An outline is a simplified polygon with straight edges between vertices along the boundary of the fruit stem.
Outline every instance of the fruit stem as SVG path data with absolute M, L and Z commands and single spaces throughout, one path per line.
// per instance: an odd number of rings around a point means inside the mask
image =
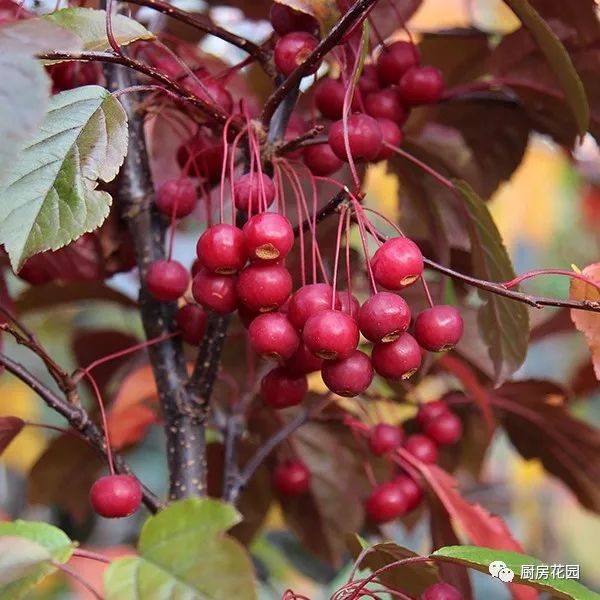
M 433 302 L 429 287 L 423 276 L 420 277 L 421 281 L 424 291 L 426 298 L 430 308 L 434 307 L 434 302 Z
M 57 426 L 49 424 L 43 423 L 38 423 L 29 421 L 25 421 L 24 424 L 29 427 L 40 428 L 46 429 L 58 432 L 75 437 L 89 444 L 89 440 L 79 432 L 73 429 L 64 428 Z
M 556 275 L 565 276 L 570 278 L 579 280 L 593 287 L 600 292 L 600 283 L 580 273 L 574 271 L 559 269 L 541 269 L 539 270 L 532 270 L 518 276 L 514 279 L 500 284 L 506 289 L 510 289 L 518 285 L 524 281 L 542 275 Z
M 107 564 L 111 564 L 111 559 L 104 555 L 81 548 L 76 548 L 71 555 L 78 557 L 93 560 Z
M 334 310 L 336 303 L 336 294 L 340 252 L 341 248 L 342 234 L 347 208 L 343 207 L 340 213 L 338 220 L 335 251 L 332 287 L 333 289 L 331 303 L 331 309 Z

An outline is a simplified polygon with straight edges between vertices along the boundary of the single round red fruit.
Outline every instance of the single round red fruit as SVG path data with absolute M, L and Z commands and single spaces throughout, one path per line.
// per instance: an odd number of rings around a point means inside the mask
M 319 41 L 316 37 L 308 33 L 300 31 L 295 31 L 285 35 L 278 40 L 275 46 L 274 53 L 274 61 L 277 68 L 283 75 L 288 76 L 298 67 L 302 64 L 318 45 Z M 315 74 L 320 64 L 318 63 L 306 71 L 305 75 Z
M 358 325 L 363 335 L 369 340 L 375 343 L 388 343 L 397 339 L 409 327 L 411 316 L 409 307 L 404 299 L 397 295 L 389 292 L 377 292 L 360 307 L 358 318 Z
M 321 113 L 325 117 L 332 120 L 337 120 L 342 118 L 343 112 L 343 105 L 347 87 L 339 80 L 328 78 L 324 78 L 319 83 L 316 88 L 314 97 L 317 108 Z M 352 103 L 351 109 L 357 109 L 358 106 L 355 98 Z
M 433 352 L 442 352 L 447 351 L 454 347 L 460 340 L 462 336 L 464 327 L 463 320 L 457 308 L 447 305 L 436 305 L 419 313 L 416 318 L 414 328 L 414 336 L 418 343 L 424 348 Z
M 420 60 L 419 52 L 416 46 L 410 42 L 400 41 L 392 44 L 382 51 L 377 60 L 376 66 L 378 76 L 381 82 L 386 85 L 390 85 L 397 84 L 402 76 L 411 68 L 419 64 Z
M 99 515 L 106 518 L 120 518 L 130 516 L 138 510 L 141 504 L 142 498 L 142 489 L 140 484 L 134 476 L 130 475 L 109 475 L 100 478 L 94 482 L 90 490 L 90 501 L 95 512 Z
M 211 104 L 215 104 L 227 113 L 231 113 L 233 108 L 233 99 L 231 95 L 224 85 L 220 82 L 208 77 L 202 77 L 203 73 L 197 75 L 199 82 L 188 75 L 182 79 L 182 85 L 199 98 L 204 101 Z
M 423 463 L 434 464 L 437 462 L 438 456 L 437 445 L 428 437 L 421 434 L 413 434 L 407 437 L 403 445 L 407 452 L 408 452 Z
M 292 249 L 294 242 L 294 234 L 292 226 L 287 218 L 277 213 L 263 212 L 250 218 L 243 229 L 246 241 L 246 246 L 250 260 L 254 262 L 273 262 L 278 261 L 286 257 Z
M 252 321 L 248 329 L 249 338 L 250 344 L 254 351 L 263 358 L 271 360 L 284 361 L 289 359 L 298 348 L 300 341 L 299 335 L 286 316 L 280 313 L 271 312 L 259 315 Z
M 283 305 L 290 295 L 292 288 L 292 279 L 290 273 L 285 267 L 275 264 L 251 264 L 240 273 L 237 283 L 237 291 L 240 301 L 249 309 L 257 313 L 269 312 Z
M 453 586 L 444 582 L 440 582 L 428 587 L 421 595 L 419 600 L 463 600 L 462 594 Z
M 324 362 L 321 372 L 324 381 L 329 390 L 338 395 L 346 397 L 354 397 L 364 392 L 371 384 L 374 374 L 371 362 L 368 356 L 359 350 L 356 350 L 347 357 L 339 360 L 328 360 Z
M 192 295 L 196 301 L 207 309 L 211 310 L 220 314 L 228 314 L 234 312 L 237 307 L 236 279 L 231 276 L 214 274 L 202 269 L 194 277 L 192 284 Z
M 348 126 L 348 137 L 350 153 L 355 161 L 374 161 L 379 154 L 382 144 L 382 134 L 377 120 L 370 116 L 365 114 L 354 114 L 349 116 L 347 120 Z M 348 162 L 348 155 L 345 144 L 344 135 L 344 123 L 342 119 L 332 124 L 329 133 L 328 140 L 332 150 L 337 157 L 343 161 Z
M 401 487 L 392 482 L 387 482 L 375 487 L 367 499 L 366 504 L 366 512 L 369 519 L 374 523 L 378 524 L 391 521 L 401 516 L 407 512 L 407 501 Z
M 208 132 L 201 131 L 185 142 L 177 151 L 177 159 L 180 167 L 190 174 L 191 176 L 204 178 L 210 181 L 214 181 L 221 177 L 222 164 L 224 159 L 224 148 L 222 140 L 214 136 Z
M 364 102 L 366 112 L 373 117 L 378 119 L 382 118 L 391 120 L 401 126 L 406 120 L 408 116 L 408 111 L 401 102 L 396 89 L 388 88 L 368 95 Z
M 425 66 L 427 67 L 416 67 L 412 68 L 405 73 L 399 81 L 398 92 L 400 97 L 403 102 L 409 105 L 429 104 L 439 101 L 443 95 L 444 87 L 443 77 L 441 71 L 433 67 Z
M 305 285 L 298 289 L 291 298 L 288 308 L 288 317 L 292 323 L 297 329 L 302 330 L 309 317 L 320 311 L 331 309 L 333 296 L 334 292 L 332 287 L 323 283 Z M 335 308 L 340 309 L 341 305 L 338 298 L 336 298 Z
M 304 399 L 308 389 L 307 378 L 303 375 L 296 375 L 289 373 L 285 368 L 279 367 L 272 370 L 264 376 L 261 382 L 261 394 L 264 404 L 275 409 L 280 409 L 300 404 Z
M 309 351 L 304 343 L 301 341 L 297 350 L 286 362 L 285 367 L 288 373 L 292 375 L 304 375 L 318 371 L 322 368 L 323 363 L 323 359 L 316 356 Z
M 350 315 L 353 319 L 357 320 L 360 308 L 360 304 L 356 297 L 347 290 L 346 291 L 342 291 L 337 294 L 340 304 L 340 309 L 344 312 Z
M 195 186 L 189 177 L 180 177 L 164 181 L 158 190 L 156 198 L 156 204 L 160 212 L 170 217 L 174 215 L 178 218 L 182 218 L 192 213 L 196 203 L 196 193 Z
M 271 177 L 263 173 L 254 172 L 241 175 L 234 183 L 233 192 L 234 200 L 236 208 L 240 210 L 256 213 L 271 206 L 275 198 L 276 192 L 275 185 Z
M 449 411 L 427 421 L 424 428 L 424 433 L 438 445 L 450 445 L 455 443 L 462 437 L 462 424 L 460 419 L 453 413 Z
M 383 377 L 392 380 L 408 379 L 417 371 L 421 364 L 422 358 L 421 350 L 415 339 L 409 333 L 403 333 L 395 340 L 388 343 L 382 343 L 374 345 L 371 357 L 371 361 L 376 372 Z
M 407 510 L 410 511 L 417 507 L 420 503 L 423 497 L 423 489 L 420 484 L 416 482 L 413 478 L 405 474 L 401 474 L 394 478 L 393 482 L 397 485 L 401 487 L 407 501 Z
M 191 345 L 198 345 L 202 339 L 206 328 L 207 315 L 203 308 L 192 304 L 187 304 L 177 310 L 176 319 L 177 325 L 181 332 L 184 341 Z
M 398 427 L 390 424 L 380 423 L 371 429 L 368 442 L 371 452 L 376 455 L 380 456 L 392 451 L 399 447 L 402 443 L 403 439 L 403 431 Z
M 210 227 L 202 234 L 197 243 L 196 249 L 198 258 L 206 269 L 212 272 L 223 275 L 229 275 L 239 272 L 247 262 L 247 250 L 245 237 L 242 230 L 236 226 L 225 224 L 218 224 Z
M 309 350 L 318 356 L 326 360 L 339 360 L 350 356 L 356 349 L 359 339 L 359 330 L 355 320 L 349 315 L 338 310 L 327 309 L 317 312 L 307 319 L 303 329 L 303 340 Z
M 396 123 L 387 119 L 378 118 L 378 121 L 382 135 L 382 139 L 383 141 L 381 149 L 376 160 L 378 161 L 387 159 L 394 153 L 394 149 L 389 147 L 388 145 L 399 148 L 403 140 L 403 136 L 402 131 Z
M 417 245 L 407 237 L 397 237 L 386 241 L 377 250 L 370 261 L 376 283 L 390 290 L 400 290 L 414 283 L 422 274 L 424 267 L 423 257 Z
M 189 273 L 181 263 L 173 260 L 157 260 L 150 265 L 146 277 L 146 283 L 149 293 L 155 298 L 162 301 L 174 301 L 184 294 L 187 289 L 189 282 Z
M 309 146 L 304 149 L 303 156 L 304 162 L 313 175 L 318 176 L 328 176 L 336 172 L 343 166 L 343 162 L 332 151 L 331 147 L 328 143 Z
M 285 496 L 294 496 L 303 494 L 309 491 L 310 487 L 310 473 L 302 461 L 296 460 L 290 460 L 277 466 L 273 474 L 273 486 L 278 493 Z
M 286 5 L 274 1 L 271 7 L 269 16 L 272 26 L 276 33 L 282 36 L 295 31 L 304 31 L 316 35 L 320 29 L 317 20 L 310 14 L 295 10 Z
M 418 411 L 416 416 L 416 420 L 420 427 L 423 429 L 428 421 L 449 412 L 448 406 L 446 402 L 439 400 L 424 402 L 419 405 Z

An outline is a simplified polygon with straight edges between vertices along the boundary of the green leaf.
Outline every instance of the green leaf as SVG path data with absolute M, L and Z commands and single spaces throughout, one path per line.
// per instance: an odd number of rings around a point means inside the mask
M 19 269 L 25 259 L 39 252 L 61 248 L 82 235 L 99 227 L 107 217 L 112 199 L 107 192 L 96 190 L 97 180 L 110 181 L 115 177 L 126 153 L 128 137 L 126 115 L 120 103 L 106 90 L 98 86 L 87 86 L 61 93 L 51 98 L 49 109 L 40 129 L 8 171 L 0 188 L 0 243 L 4 244 L 14 269 Z
M 497 550 L 475 546 L 448 546 L 431 553 L 433 557 L 442 557 L 456 563 L 470 567 L 490 575 L 489 568 L 490 564 L 495 561 L 503 561 L 514 573 L 513 583 L 522 583 L 540 590 L 551 592 L 556 597 L 577 600 L 600 600 L 600 595 L 590 590 L 574 579 L 566 579 L 563 572 L 561 577 L 552 577 L 551 565 L 549 569 L 549 576 L 545 578 L 535 578 L 536 567 L 545 564 L 536 558 L 516 552 L 501 550 Z M 521 576 L 523 566 L 533 566 L 533 574 L 531 578 Z
M 213 499 L 190 498 L 173 504 L 147 521 L 142 529 L 138 549 L 141 556 L 113 561 L 105 575 L 105 592 L 107 600 L 144 600 L 148 598 L 176 598 L 180 600 L 195 600 L 229 598 L 240 600 L 256 600 L 257 594 L 250 559 L 243 547 L 224 532 L 240 521 L 240 515 L 232 506 Z
M 578 126 L 580 137 L 586 134 L 589 125 L 590 111 L 584 87 L 568 53 L 558 38 L 534 8 L 525 0 L 504 0 L 532 35 L 560 83 L 564 91 L 568 103 Z
M 524 361 L 527 351 L 529 331 L 529 315 L 525 305 L 495 294 L 479 290 L 483 303 L 478 312 L 478 322 L 491 359 L 494 366 L 496 384 L 499 385 L 514 373 Z M 487 206 L 469 185 L 464 180 L 453 180 L 454 185 L 463 197 L 467 215 L 473 265 L 473 273 L 475 277 L 494 282 L 502 282 L 514 279 L 515 275 L 510 258 Z
M 30 56 L 24 53 L 4 50 L 0 52 L 0 92 L 2 99 L 0 106 L 0 138 L 2 142 L 0 146 L 0 182 L 10 165 L 15 161 L 16 150 L 35 134 L 43 118 L 48 101 L 50 90 L 50 81 L 41 64 Z
M 54 572 L 56 568 L 53 563 L 66 563 L 72 555 L 74 544 L 63 531 L 45 523 L 19 521 L 0 523 L 0 597 L 5 600 L 16 600 L 23 597 L 26 593 L 44 578 Z
M 75 7 L 73 8 L 66 8 L 39 18 L 45 21 L 55 24 L 76 34 L 83 41 L 83 49 L 89 51 L 103 51 L 110 48 L 106 30 L 106 11 L 87 8 Z M 154 40 L 155 36 L 138 22 L 123 15 L 115 14 L 112 18 L 112 27 L 114 37 L 121 46 L 127 45 L 138 40 Z
M 74 33 L 52 23 L 36 18 L 31 18 L 10 23 L 0 27 L 0 52 L 20 52 L 32 56 L 38 53 L 57 51 L 75 53 L 83 49 L 82 40 Z

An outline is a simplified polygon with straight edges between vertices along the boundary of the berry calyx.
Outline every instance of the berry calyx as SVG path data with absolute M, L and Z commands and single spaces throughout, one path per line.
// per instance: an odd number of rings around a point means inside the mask
M 94 482 L 90 490 L 90 501 L 95 512 L 99 515 L 106 518 L 121 518 L 129 516 L 136 512 L 140 507 L 142 499 L 142 490 L 139 482 L 133 475 L 109 475 L 100 478 Z
M 409 333 L 403 333 L 393 342 L 376 344 L 373 348 L 371 359 L 375 371 L 384 378 L 392 380 L 404 380 L 409 378 L 417 371 L 421 364 L 422 359 L 421 350 L 415 339 Z
M 390 290 L 400 290 L 412 284 L 421 276 L 424 266 L 423 257 L 417 245 L 411 240 L 405 237 L 397 237 L 386 241 L 376 251 L 371 261 L 371 265 L 375 281 L 381 286 Z
M 419 600 L 463 600 L 462 594 L 453 586 L 444 582 L 440 582 L 429 587 L 424 591 Z
M 459 312 L 455 307 L 448 305 L 436 305 L 419 313 L 415 321 L 414 332 L 415 339 L 424 348 L 433 352 L 443 352 L 452 349 L 460 340 L 462 336 L 464 327 L 463 320 Z
M 425 424 L 424 429 L 424 433 L 438 445 L 450 445 L 456 443 L 460 438 L 462 434 L 462 424 L 460 419 L 453 413 L 449 411 L 444 414 L 442 414 L 428 420 Z
M 323 363 L 323 359 L 316 356 L 308 350 L 305 344 L 301 341 L 297 350 L 286 362 L 285 367 L 289 374 L 298 376 L 307 374 L 321 370 Z
M 349 116 L 347 120 L 348 126 L 348 137 L 350 153 L 355 161 L 365 160 L 368 161 L 374 161 L 377 157 L 381 149 L 382 143 L 382 134 L 377 120 L 370 116 L 365 114 L 354 114 Z M 344 137 L 344 124 L 342 119 L 332 124 L 330 129 L 328 138 L 329 144 L 332 150 L 337 157 L 344 162 L 348 162 L 348 155 L 345 144 Z
M 292 279 L 290 273 L 285 267 L 275 264 L 251 264 L 240 273 L 237 283 L 237 291 L 240 301 L 249 309 L 257 313 L 269 312 L 283 305 L 290 295 L 292 288 Z
M 301 495 L 309 491 L 310 487 L 310 473 L 302 461 L 296 460 L 290 460 L 277 466 L 273 474 L 273 486 L 278 493 L 285 496 L 292 496 Z
M 284 4 L 273 2 L 271 7 L 269 16 L 272 26 L 276 33 L 282 36 L 295 31 L 304 31 L 316 35 L 319 30 L 318 21 L 311 15 L 294 9 Z
M 378 456 L 384 455 L 400 446 L 403 440 L 403 432 L 399 427 L 384 423 L 380 423 L 373 427 L 370 433 L 368 441 L 369 447 L 372 453 Z
M 374 523 L 379 524 L 391 521 L 403 515 L 407 510 L 407 502 L 401 487 L 392 482 L 386 482 L 374 488 L 367 499 L 365 508 L 368 518 Z
M 160 212 L 170 217 L 174 215 L 177 218 L 182 218 L 192 213 L 196 203 L 196 191 L 193 183 L 189 177 L 180 177 L 164 181 L 158 190 L 156 198 L 156 205 Z
M 192 304 L 188 304 L 178 309 L 176 316 L 176 322 L 181 332 L 184 341 L 191 345 L 198 345 L 202 339 L 206 328 L 207 316 L 206 312 L 200 307 Z
M 195 300 L 207 309 L 211 310 L 220 314 L 228 314 L 234 312 L 237 307 L 236 279 L 230 276 L 214 274 L 202 269 L 194 277 L 192 284 L 192 294 Z
M 320 41 L 314 36 L 309 33 L 300 31 L 295 31 L 285 35 L 278 40 L 275 46 L 274 53 L 274 61 L 277 68 L 283 75 L 287 76 L 291 74 L 297 67 L 301 65 L 317 46 Z M 306 75 L 314 74 L 320 65 L 318 63 L 306 71 Z
M 393 481 L 396 485 L 400 486 L 407 501 L 407 511 L 413 510 L 415 508 L 419 505 L 423 497 L 423 489 L 420 484 L 415 481 L 412 477 L 402 474 L 395 477 Z
M 411 68 L 419 64 L 420 60 L 419 52 L 416 46 L 410 42 L 400 41 L 392 44 L 382 51 L 377 60 L 376 66 L 378 78 L 383 84 L 388 85 L 397 84 L 402 76 Z
M 439 101 L 443 95 L 444 87 L 443 77 L 441 71 L 433 67 L 427 66 L 425 67 L 415 67 L 408 70 L 399 81 L 398 90 L 401 100 L 405 103 L 410 105 L 427 104 Z
M 388 343 L 397 339 L 409 326 L 411 317 L 408 305 L 404 299 L 397 295 L 389 292 L 380 292 L 375 294 L 361 306 L 358 316 L 358 324 L 362 334 L 369 340 L 375 343 Z
M 318 145 L 308 146 L 303 153 L 304 162 L 313 175 L 320 176 L 328 176 L 336 172 L 342 167 L 343 163 L 334 153 L 329 144 L 320 144 Z
M 354 397 L 364 392 L 370 386 L 374 374 L 372 365 L 368 356 L 359 350 L 355 350 L 354 352 L 345 358 L 338 360 L 329 360 L 324 362 L 321 372 L 324 381 L 329 390 L 338 395 L 346 397 Z
M 356 349 L 359 339 L 359 330 L 355 320 L 349 315 L 338 310 L 327 309 L 313 314 L 306 322 L 303 329 L 303 340 L 309 350 L 318 356 L 326 360 L 339 360 L 350 356 Z
M 396 89 L 388 88 L 368 95 L 364 102 L 366 112 L 373 117 L 378 118 L 384 118 L 401 125 L 406 121 L 408 115 L 408 111 L 401 102 Z
M 217 224 L 208 228 L 198 240 L 196 249 L 198 258 L 203 266 L 210 271 L 222 275 L 229 275 L 239 272 L 247 261 L 246 241 L 242 230 L 235 226 L 226 224 Z
M 272 370 L 264 376 L 261 382 L 261 394 L 264 404 L 275 409 L 280 409 L 300 404 L 303 400 L 308 390 L 308 384 L 305 376 L 292 374 L 282 367 L 279 367 Z
M 233 195 L 236 208 L 244 211 L 255 212 L 270 207 L 275 199 L 276 191 L 274 182 L 267 174 L 254 172 L 242 175 L 235 181 L 233 189 Z
M 403 445 L 406 451 L 422 462 L 430 464 L 437 463 L 438 455 L 437 447 L 433 441 L 427 436 L 420 434 L 413 434 L 407 437 Z
M 309 317 L 320 311 L 330 309 L 332 302 L 334 292 L 332 287 L 323 283 L 305 285 L 295 292 L 290 301 L 287 314 L 289 319 L 297 329 L 302 330 Z M 340 308 L 341 305 L 336 297 L 336 308 Z
M 248 329 L 250 345 L 257 354 L 263 358 L 271 360 L 284 361 L 290 358 L 298 348 L 300 340 L 297 332 L 285 315 L 278 313 L 267 313 L 258 316 L 252 321 Z
M 170 260 L 159 260 L 152 263 L 148 270 L 146 278 L 146 283 L 148 290 L 153 297 L 161 301 L 174 301 L 184 294 L 187 289 L 189 282 L 189 276 L 188 272 L 182 264 L 176 261 Z
M 294 234 L 292 226 L 287 218 L 277 213 L 263 212 L 250 218 L 243 229 L 246 241 L 246 246 L 250 260 L 257 262 L 273 262 L 283 259 L 288 255 L 294 244 Z
M 418 411 L 416 416 L 416 420 L 420 427 L 424 428 L 428 421 L 449 412 L 448 406 L 446 402 L 440 400 L 436 400 L 423 403 L 419 405 Z

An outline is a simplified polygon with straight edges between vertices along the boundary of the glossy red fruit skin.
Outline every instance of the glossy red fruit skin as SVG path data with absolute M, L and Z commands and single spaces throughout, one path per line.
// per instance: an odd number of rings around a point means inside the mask
M 277 68 L 283 75 L 288 76 L 299 66 L 301 65 L 317 46 L 319 41 L 315 36 L 309 33 L 300 31 L 294 31 L 283 36 L 277 41 L 274 51 L 274 61 Z M 306 75 L 314 74 L 319 66 L 319 62 L 316 65 L 307 70 Z
M 414 283 L 422 274 L 424 266 L 423 257 L 417 245 L 411 240 L 405 237 L 397 237 L 386 241 L 383 245 L 378 248 L 371 260 L 371 265 L 376 283 L 389 290 L 400 290 Z
M 284 367 L 279 367 L 272 370 L 264 376 L 261 382 L 261 394 L 264 404 L 275 409 L 281 409 L 300 404 L 304 399 L 308 390 L 308 384 L 305 375 L 292 375 Z
M 286 257 L 292 249 L 294 242 L 294 234 L 292 226 L 287 218 L 277 213 L 263 212 L 250 218 L 243 228 L 249 257 L 251 261 L 265 263 L 278 261 Z
M 373 367 L 368 356 L 359 350 L 356 350 L 347 357 L 340 360 L 325 360 L 321 371 L 323 380 L 330 391 L 340 396 L 347 397 L 355 397 L 367 390 L 371 383 L 374 375 Z
M 386 482 L 374 488 L 367 499 L 365 508 L 369 520 L 374 523 L 379 524 L 391 521 L 401 516 L 407 512 L 407 502 L 405 497 L 401 488 L 392 482 Z
M 302 330 L 309 317 L 318 312 L 323 310 L 327 310 L 331 308 L 333 295 L 333 288 L 327 284 L 321 283 L 304 285 L 296 291 L 290 300 L 288 308 L 288 318 L 298 330 Z M 335 308 L 342 308 L 338 298 L 336 299 Z
M 224 154 L 224 147 L 222 141 L 208 133 L 200 132 L 185 142 L 177 151 L 177 157 L 178 163 L 182 169 L 187 169 L 190 175 L 206 178 L 210 181 L 214 181 L 220 179 Z
M 407 502 L 407 509 L 408 511 L 412 510 L 418 506 L 422 500 L 423 496 L 423 489 L 420 484 L 416 482 L 413 478 L 405 474 L 401 474 L 394 478 L 393 482 L 397 485 L 401 487 Z
M 402 443 L 404 437 L 403 432 L 399 427 L 384 423 L 380 423 L 373 427 L 370 433 L 368 442 L 371 452 L 377 456 L 381 456 L 399 447 Z
M 438 457 L 437 445 L 427 436 L 420 434 L 413 434 L 407 437 L 403 445 L 406 451 L 422 462 L 429 464 L 436 464 Z
M 195 300 L 207 309 L 220 314 L 228 314 L 236 311 L 238 300 L 236 290 L 236 279 L 231 276 L 214 274 L 202 269 L 194 277 L 192 284 L 192 294 Z
M 377 120 L 370 116 L 365 114 L 353 114 L 348 117 L 348 133 L 350 153 L 355 161 L 374 161 L 379 154 L 382 144 L 382 134 Z M 348 156 L 345 145 L 344 136 L 344 127 L 343 120 L 339 120 L 332 124 L 328 137 L 329 144 L 332 150 L 337 157 L 344 162 L 348 162 Z
M 364 65 L 362 74 L 358 82 L 358 87 L 364 99 L 367 95 L 379 90 L 380 88 L 376 65 L 368 64 Z
M 446 402 L 439 400 L 426 402 L 419 405 L 418 411 L 416 416 L 416 420 L 419 426 L 423 429 L 428 421 L 449 412 L 449 408 Z
M 130 475 L 109 475 L 100 478 L 94 482 L 90 490 L 90 502 L 95 512 L 99 515 L 106 518 L 121 518 L 129 516 L 136 512 L 140 507 L 142 499 L 142 490 L 140 484 L 136 478 Z
M 382 133 L 382 139 L 383 141 L 381 149 L 377 157 L 376 161 L 384 160 L 390 157 L 394 152 L 394 150 L 385 144 L 390 144 L 391 146 L 398 147 L 402 144 L 403 138 L 403 133 L 399 126 L 394 122 L 387 119 L 378 118 L 378 122 Z
M 463 600 L 462 594 L 453 586 L 444 582 L 440 582 L 429 587 L 424 591 L 419 600 Z
M 290 273 L 285 267 L 275 264 L 251 264 L 240 273 L 237 283 L 237 291 L 239 299 L 248 309 L 258 313 L 268 312 L 282 306 L 288 298 L 292 289 L 292 279 Z
M 448 305 L 437 305 L 419 313 L 416 318 L 414 328 L 414 334 L 415 338 L 422 347 L 433 352 L 441 352 L 449 350 L 455 346 L 460 340 L 462 336 L 464 328 L 464 323 L 459 311 L 455 307 Z
M 295 10 L 284 4 L 273 2 L 270 11 L 269 19 L 275 32 L 281 36 L 297 31 L 304 31 L 316 35 L 319 30 L 318 21 L 311 15 Z
M 360 304 L 356 297 L 347 291 L 342 291 L 337 294 L 340 304 L 340 309 L 344 312 L 348 314 L 355 320 L 357 320 L 360 308 Z
M 196 191 L 193 183 L 187 176 L 178 178 L 166 180 L 157 191 L 156 204 L 160 212 L 170 217 L 174 214 L 178 218 L 182 218 L 192 213 L 196 204 Z
M 343 105 L 346 92 L 346 86 L 339 80 L 328 78 L 324 78 L 317 85 L 314 96 L 317 108 L 324 117 L 333 120 L 341 119 L 343 114 Z M 358 109 L 358 104 L 356 98 L 352 100 L 351 109 Z
M 146 278 L 146 283 L 149 293 L 155 298 L 161 301 L 174 301 L 184 294 L 189 284 L 189 273 L 181 263 L 171 260 L 158 260 L 150 265 Z
M 240 228 L 226 224 L 218 224 L 210 227 L 202 234 L 197 243 L 196 249 L 198 258 L 204 267 L 210 271 L 222 275 L 229 275 L 239 272 L 247 262 L 247 253 L 245 236 Z
M 254 172 L 243 174 L 235 181 L 233 192 L 235 205 L 237 209 L 255 213 L 264 208 L 271 206 L 275 198 L 276 192 L 273 180 L 267 174 Z
M 359 330 L 355 320 L 349 315 L 338 310 L 327 309 L 313 314 L 306 322 L 303 329 L 303 340 L 309 350 L 318 356 L 326 360 L 340 360 L 349 356 L 355 351 L 359 340 Z
M 304 149 L 303 154 L 304 162 L 313 175 L 325 177 L 330 175 L 336 172 L 343 166 L 343 162 L 335 155 L 328 143 L 310 146 Z
M 191 304 L 187 304 L 177 310 L 176 318 L 176 322 L 181 332 L 183 340 L 190 345 L 198 345 L 202 339 L 206 328 L 207 314 L 201 307 Z
M 402 76 L 411 68 L 419 64 L 420 60 L 419 52 L 416 46 L 408 42 L 400 41 L 392 44 L 385 50 L 380 53 L 376 64 L 377 72 L 380 82 L 386 85 L 397 84 Z
M 402 101 L 409 105 L 414 105 L 434 103 L 440 100 L 443 94 L 444 88 L 443 77 L 441 71 L 433 67 L 414 67 L 405 73 L 399 81 L 398 90 L 399 95 Z
M 299 335 L 286 316 L 280 313 L 271 312 L 259 315 L 251 322 L 248 330 L 250 345 L 257 354 L 263 358 L 271 360 L 284 361 L 290 358 L 298 348 L 300 341 Z
M 389 343 L 398 338 L 409 326 L 411 317 L 410 308 L 404 299 L 397 295 L 389 292 L 377 292 L 360 307 L 358 318 L 358 324 L 362 334 L 369 340 L 375 343 Z
M 453 413 L 448 411 L 447 413 L 438 416 L 427 421 L 424 428 L 424 433 L 438 445 L 450 445 L 455 443 L 461 438 L 463 430 L 461 420 Z
M 383 344 L 375 344 L 372 351 L 371 360 L 374 368 L 377 373 L 383 377 L 392 380 L 408 379 L 417 371 L 421 364 L 422 359 L 421 350 L 415 339 L 409 333 L 403 333 L 394 341 Z
M 310 487 L 310 473 L 304 464 L 298 460 L 291 460 L 277 466 L 273 473 L 272 483 L 275 489 L 279 494 L 286 496 L 294 496 L 301 495 L 309 491 Z
M 310 352 L 306 347 L 306 345 L 301 341 L 297 350 L 286 362 L 284 366 L 289 374 L 298 376 L 307 374 L 321 370 L 324 361 Z
M 396 89 L 388 88 L 368 95 L 364 101 L 365 109 L 368 114 L 377 119 L 383 118 L 388 119 L 400 125 L 404 123 L 408 116 L 408 111 L 401 102 Z

